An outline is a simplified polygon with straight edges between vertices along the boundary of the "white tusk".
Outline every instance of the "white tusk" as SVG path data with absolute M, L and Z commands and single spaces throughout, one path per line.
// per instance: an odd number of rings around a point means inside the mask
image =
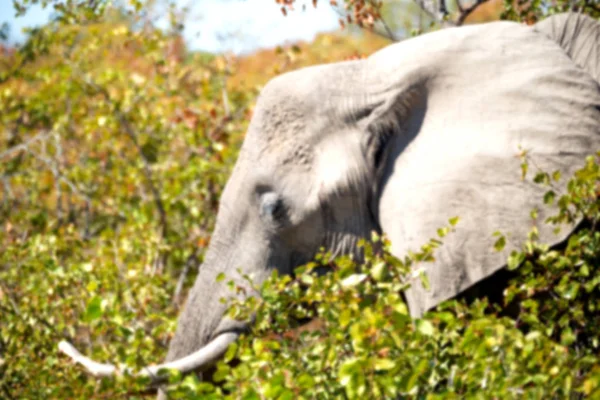
M 166 363 L 154 366 L 144 367 L 138 376 L 148 376 L 156 380 L 159 371 L 163 369 L 172 369 L 180 371 L 183 374 L 193 371 L 199 371 L 215 363 L 225 352 L 231 343 L 232 343 L 240 336 L 236 333 L 231 332 L 221 334 L 199 350 L 185 357 Z M 96 377 L 106 377 L 120 375 L 129 370 L 120 371 L 113 364 L 105 364 L 99 363 L 81 354 L 73 345 L 66 341 L 61 341 L 58 347 L 61 352 L 67 355 L 74 361 L 80 364 L 91 374 Z
M 89 373 L 96 377 L 105 377 L 114 375 L 119 373 L 114 365 L 110 364 L 105 364 L 99 363 L 81 354 L 73 345 L 66 341 L 61 341 L 58 347 L 59 351 L 60 351 L 67 355 L 77 363 L 79 363 L 87 369 Z
M 159 370 L 164 369 L 172 369 L 180 371 L 183 374 L 194 371 L 198 371 L 215 363 L 226 351 L 230 344 L 234 342 L 239 337 L 238 333 L 229 332 L 220 334 L 206 345 L 197 351 L 185 357 L 163 364 L 143 368 L 142 374 L 152 377 L 156 376 Z

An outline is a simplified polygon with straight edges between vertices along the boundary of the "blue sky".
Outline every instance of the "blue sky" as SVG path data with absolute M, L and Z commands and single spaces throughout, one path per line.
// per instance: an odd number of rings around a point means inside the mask
M 338 26 L 336 13 L 323 0 L 316 11 L 308 2 L 305 12 L 300 7 L 286 17 L 282 15 L 280 8 L 273 0 L 208 0 L 190 1 L 178 0 L 179 5 L 194 4 L 187 21 L 184 35 L 190 48 L 196 50 L 204 50 L 213 52 L 228 51 L 239 53 L 251 51 L 258 48 L 271 47 L 294 40 L 311 40 L 317 32 L 336 30 Z M 41 25 L 47 21 L 52 11 L 50 6 L 43 10 L 40 6 L 31 7 L 25 16 L 15 18 L 11 0 L 0 0 L 0 23 L 7 22 L 11 24 L 10 37 L 12 42 L 23 42 L 24 36 L 21 32 L 22 27 Z M 303 0 L 297 0 L 299 4 L 303 4 Z

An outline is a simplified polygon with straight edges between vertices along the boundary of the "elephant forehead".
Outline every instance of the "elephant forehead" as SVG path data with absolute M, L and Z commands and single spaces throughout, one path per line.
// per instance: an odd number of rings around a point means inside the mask
M 283 103 L 283 98 L 281 104 L 274 104 L 269 107 L 262 107 L 258 110 L 254 120 L 253 119 L 254 126 L 252 131 L 255 141 L 265 147 L 280 146 L 286 143 L 297 141 L 301 137 L 307 126 L 306 119 L 308 113 L 304 110 L 302 102 L 298 101 L 294 104 L 289 104 L 290 102 Z
M 361 63 L 339 63 L 334 66 L 330 65 L 315 66 L 291 72 L 272 79 L 261 92 L 245 141 L 246 146 L 255 162 L 267 163 L 272 166 L 304 166 L 308 168 L 315 162 L 315 150 L 320 142 L 333 131 L 345 128 L 345 112 L 353 97 L 342 82 L 350 76 L 357 77 Z
M 309 122 L 310 118 L 301 103 L 292 104 L 288 103 L 282 103 L 268 107 L 260 107 L 255 114 L 246 137 L 246 147 L 253 162 L 275 166 L 297 165 L 309 167 L 312 163 L 314 158 L 314 150 L 310 143 L 310 134 L 312 130 Z
M 263 167 L 267 170 L 276 168 L 276 169 L 288 167 L 301 167 L 309 171 L 314 161 L 314 151 L 309 145 L 298 140 L 280 140 L 265 144 L 260 151 L 254 152 L 254 157 L 250 157 L 257 165 Z

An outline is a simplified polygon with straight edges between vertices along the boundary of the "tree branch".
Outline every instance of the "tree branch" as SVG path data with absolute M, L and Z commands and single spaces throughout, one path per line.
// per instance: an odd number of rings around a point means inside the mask
M 444 22 L 442 18 L 433 11 L 428 8 L 425 4 L 423 0 L 413 0 L 426 15 L 433 20 L 441 24 Z M 446 6 L 444 0 L 440 0 L 440 9 L 441 11 L 442 9 L 446 10 Z M 442 5 L 443 2 L 443 7 Z
M 70 188 L 72 192 L 77 194 L 85 201 L 88 208 L 92 204 L 92 200 L 90 196 L 86 193 L 87 192 L 76 185 L 76 184 L 64 176 L 56 166 L 51 159 L 49 159 L 40 154 L 35 153 L 31 148 L 27 147 L 26 146 L 25 150 L 36 159 L 44 164 L 49 168 L 50 168 L 55 178 L 56 179 L 66 184 Z M 124 214 L 120 211 L 116 210 L 112 207 L 104 202 L 100 200 L 97 201 L 110 212 L 116 214 L 121 218 L 125 218 Z
M 27 323 L 30 317 L 41 323 L 43 325 L 56 335 L 59 335 L 55 328 L 55 326 L 45 319 L 35 315 L 29 315 L 23 316 L 18 309 L 11 309 L 7 307 L 0 305 L 0 311 L 7 314 L 11 314 L 16 317 Z M 71 339 L 70 337 L 67 338 Z
M 392 41 L 398 41 L 398 40 L 387 23 L 382 17 L 379 21 L 380 21 L 384 28 L 386 32 L 386 36 L 381 33 L 375 30 L 371 30 L 371 31 Z
M 489 0 L 476 0 L 473 4 L 466 8 L 463 8 L 460 4 L 460 0 L 457 0 L 457 5 L 459 6 L 459 10 L 460 10 L 459 16 L 455 22 L 456 25 L 459 26 L 463 25 L 467 17 L 473 12 L 481 5 L 487 2 Z
M 456 5 L 459 12 L 456 20 L 452 21 L 444 19 L 449 15 L 446 3 L 446 0 L 439 0 L 440 2 L 439 11 L 440 15 L 436 15 L 434 11 L 428 8 L 425 4 L 423 0 L 413 0 L 421 9 L 428 16 L 438 23 L 453 26 L 459 26 L 463 25 L 468 16 L 474 12 L 479 6 L 490 0 L 477 0 L 468 7 L 464 7 L 460 0 L 456 0 Z
M 446 4 L 446 0 L 439 0 L 440 4 L 439 5 L 439 12 L 442 20 L 449 15 L 448 10 Z
M 173 297 L 172 304 L 178 307 L 179 302 L 181 293 L 187 276 L 189 272 L 192 268 L 192 266 L 197 265 L 198 261 L 197 253 L 198 251 L 196 247 L 190 256 L 188 257 L 179 277 Z
M 382 18 L 378 20 L 383 25 L 385 32 L 385 33 L 378 30 L 373 29 L 369 29 L 369 31 L 379 36 L 392 41 L 396 41 L 398 40 L 393 33 L 390 28 L 386 21 Z M 345 15 L 341 12 L 339 8 L 336 7 L 332 7 L 341 19 L 344 19 Z M 368 29 L 363 26 L 358 26 L 362 29 Z
M 166 211 L 160 195 L 159 188 L 155 185 L 149 161 L 145 155 L 138 141 L 136 133 L 128 120 L 125 113 L 115 106 L 114 113 L 120 125 L 135 147 L 142 161 L 142 169 L 146 183 L 152 194 L 155 205 L 159 215 L 159 222 L 161 229 L 161 237 L 164 241 L 168 232 L 168 223 Z M 84 78 L 85 83 L 103 96 L 107 102 L 114 104 L 107 90 L 88 79 Z M 154 269 L 161 269 L 164 260 L 162 256 L 158 262 L 161 264 Z
M 123 113 L 117 109 L 115 113 L 119 122 L 135 146 L 142 160 L 143 170 L 147 184 L 153 196 L 155 204 L 159 213 L 160 222 L 163 239 L 166 235 L 168 230 L 167 215 L 162 201 L 160 197 L 160 193 L 153 180 L 153 177 L 149 162 L 137 140 L 137 137 L 131 125 Z M 109 96 L 107 92 L 105 96 Z M 108 97 L 106 101 L 109 101 Z
M 0 154 L 0 159 L 11 156 L 15 154 L 23 151 L 27 151 L 30 145 L 37 141 L 46 139 L 50 134 L 51 132 L 47 131 L 43 131 L 32 137 L 23 143 L 17 145 L 6 150 Z

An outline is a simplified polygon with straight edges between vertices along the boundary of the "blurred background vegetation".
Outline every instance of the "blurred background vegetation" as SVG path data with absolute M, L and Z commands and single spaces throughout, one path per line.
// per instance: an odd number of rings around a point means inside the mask
M 111 360 L 134 367 L 161 361 L 175 328 L 177 315 L 209 242 L 220 194 L 236 158 L 260 88 L 274 75 L 308 65 L 364 57 L 394 41 L 449 25 L 487 21 L 502 18 L 532 23 L 559 10 L 576 9 L 598 17 L 600 9 L 596 1 L 493 0 L 442 5 L 434 1 L 274 1 L 268 6 L 281 9 L 281 19 L 306 7 L 333 8 L 339 15 L 340 31 L 319 34 L 310 42 L 285 43 L 280 46 L 242 54 L 190 51 L 182 35 L 187 14 L 178 2 L 142 1 L 14 0 L 15 14 L 40 5 L 54 9 L 49 23 L 29 30 L 22 45 L 10 45 L 10 25 L 2 25 L 0 56 L 0 399 L 74 399 L 143 397 L 139 383 L 92 379 L 57 354 L 56 343 L 65 338 L 77 343 L 84 353 L 101 360 Z M 249 371 L 221 365 L 221 379 L 230 379 L 224 390 L 188 379 L 172 395 L 186 398 L 230 395 L 237 398 L 392 397 L 399 396 L 424 398 L 445 383 L 446 395 L 477 394 L 472 388 L 486 389 L 481 379 L 513 385 L 498 389 L 496 398 L 546 384 L 553 379 L 559 389 L 551 394 L 592 393 L 598 385 L 589 371 L 597 371 L 597 331 L 585 330 L 590 347 L 569 355 L 578 333 L 573 331 L 562 345 L 541 341 L 526 352 L 509 352 L 511 343 L 521 332 L 507 322 L 481 322 L 482 332 L 502 330 L 512 363 L 531 358 L 532 351 L 557 363 L 529 365 L 512 382 L 504 372 L 485 372 L 486 359 L 456 365 L 465 375 L 462 383 L 448 385 L 453 366 L 423 362 L 443 350 L 456 359 L 479 360 L 453 342 L 479 311 L 459 308 L 451 319 L 434 319 L 415 325 L 402 318 L 391 321 L 409 332 L 395 343 L 410 350 L 399 363 L 380 362 L 372 367 L 404 381 L 356 378 L 372 366 L 350 356 L 336 360 L 337 373 L 318 371 L 313 363 L 285 363 L 288 372 L 276 371 L 258 378 Z M 257 343 L 234 350 L 251 363 L 266 356 Z M 363 307 L 344 311 L 332 306 L 328 319 L 361 318 Z M 148 17 L 160 4 L 169 26 L 159 28 Z M 273 310 L 279 312 L 299 300 L 290 296 L 276 308 L 262 310 L 266 321 Z M 335 353 L 351 333 L 339 333 L 326 349 Z M 591 162 L 584 184 L 596 183 L 597 171 Z M 328 304 L 354 304 L 335 291 Z M 383 324 L 384 309 L 373 310 L 372 325 Z M 302 391 L 328 384 L 326 378 L 339 383 L 328 391 Z M 438 341 L 442 328 L 455 332 L 443 346 Z M 290 373 L 301 386 L 287 390 Z M 390 351 L 388 341 L 368 351 Z M 597 264 L 589 263 L 586 278 L 593 277 Z M 342 268 L 336 278 L 347 279 L 349 269 Z M 281 321 L 271 331 L 290 328 Z M 390 258 L 370 261 L 396 265 Z M 539 377 L 526 380 L 521 374 L 526 372 Z M 322 293 L 329 293 L 325 283 L 318 283 Z M 381 289 L 366 288 L 365 296 Z M 398 371 L 412 370 L 408 378 Z M 560 320 L 561 331 L 570 323 Z M 301 370 L 313 371 L 309 379 Z M 467 373 L 475 371 L 471 383 Z

